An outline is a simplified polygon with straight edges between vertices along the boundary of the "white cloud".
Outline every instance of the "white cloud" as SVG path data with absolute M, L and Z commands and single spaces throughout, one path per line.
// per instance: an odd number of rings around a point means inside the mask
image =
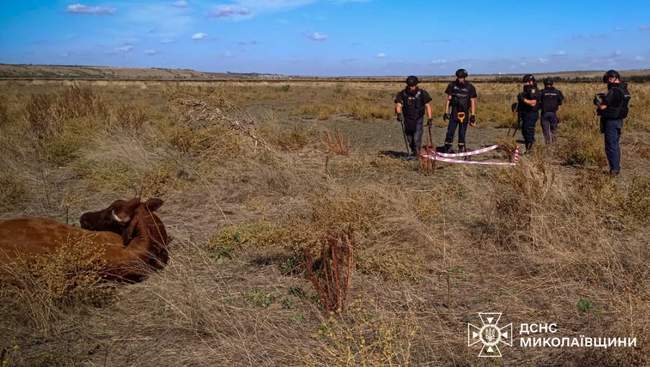
M 567 52 L 564 50 L 559 50 L 555 52 L 554 51 L 553 56 L 563 57 L 561 56 L 567 56 Z
M 645 57 L 638 55 L 636 56 L 635 56 L 634 60 L 637 61 L 644 61 L 645 59 Z
M 125 44 L 125 45 L 118 47 L 117 47 L 112 51 L 115 53 L 123 53 L 121 54 L 130 53 L 134 48 L 134 46 L 130 44 Z
M 78 3 L 74 3 L 76 4 L 71 4 L 67 6 L 66 11 L 70 13 L 78 14 L 99 15 L 111 15 L 115 13 L 115 8 L 104 6 L 90 6 Z
M 206 39 L 208 35 L 207 34 L 202 32 L 199 32 L 192 35 L 192 40 L 202 40 Z
M 327 40 L 328 38 L 328 36 L 319 32 L 314 32 L 312 33 L 307 35 L 308 38 L 314 41 L 318 42 L 322 42 Z
M 173 4 L 174 7 L 182 8 L 186 8 L 188 6 L 188 2 L 185 0 L 177 0 L 179 1 L 175 1 Z
M 165 44 L 170 44 L 175 42 L 176 41 L 172 38 L 163 38 L 160 42 L 160 43 Z
M 249 19 L 260 14 L 273 13 L 292 9 L 316 3 L 320 1 L 340 4 L 356 2 L 358 3 L 371 1 L 369 0 L 233 0 L 226 4 L 220 4 L 215 7 L 211 13 L 211 15 L 218 18 L 239 19 Z
M 382 52 L 379 53 L 375 56 L 378 58 L 385 58 L 386 56 L 386 54 Z
M 446 64 L 447 62 L 447 60 L 445 59 L 435 59 L 430 63 L 438 65 Z
M 144 53 L 149 56 L 151 56 L 155 55 L 159 53 L 157 50 L 151 49 L 147 49 L 149 50 L 145 50 Z
M 236 5 L 219 5 L 212 11 L 211 15 L 215 17 L 222 18 L 238 18 L 252 16 L 252 11 L 245 7 Z
M 550 60 L 547 58 L 541 57 L 537 59 L 539 63 L 544 64 L 545 64 Z

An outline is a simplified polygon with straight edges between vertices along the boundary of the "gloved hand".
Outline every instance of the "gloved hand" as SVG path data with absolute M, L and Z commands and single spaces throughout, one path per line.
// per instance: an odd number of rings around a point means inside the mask
M 427 123 L 427 127 L 431 127 L 433 122 L 433 119 L 432 118 L 428 118 Z
M 396 120 L 399 122 L 403 122 L 403 115 L 401 113 L 397 113 L 396 116 Z
M 476 124 L 476 115 L 474 114 L 472 114 L 469 119 L 469 122 L 471 126 L 475 126 Z
M 448 113 L 444 113 L 443 116 L 443 121 L 445 121 L 445 122 L 449 120 L 450 119 L 450 115 Z

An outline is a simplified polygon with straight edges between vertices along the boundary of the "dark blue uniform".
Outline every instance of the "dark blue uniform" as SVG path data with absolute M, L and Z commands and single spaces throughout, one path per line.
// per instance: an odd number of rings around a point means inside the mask
M 623 83 L 617 84 L 613 83 L 608 85 L 608 92 L 601 102 L 608 107 L 603 110 L 598 110 L 598 114 L 601 116 L 600 129 L 604 136 L 605 150 L 611 173 L 618 174 L 620 170 L 620 160 L 621 156 L 620 145 L 620 138 L 623 125 L 623 120 L 627 117 L 628 111 L 628 103 L 631 97 L 627 89 L 627 84 Z
M 541 123 L 546 145 L 555 141 L 555 133 L 558 123 L 557 111 L 564 101 L 564 97 L 561 91 L 551 86 L 543 89 L 540 94 L 539 100 L 541 112 Z
M 536 123 L 539 117 L 539 103 L 535 106 L 531 106 L 524 102 L 524 99 L 531 100 L 535 100 L 539 101 L 539 92 L 536 87 L 536 86 L 526 85 L 523 92 L 518 95 L 518 110 L 522 125 L 521 129 L 527 152 L 531 149 L 535 141 L 535 129 Z
M 406 88 L 398 93 L 395 98 L 395 103 L 400 103 L 402 106 L 402 111 L 404 118 L 404 132 L 407 138 L 412 155 L 417 155 L 420 149 L 421 145 L 423 129 L 423 119 L 425 111 L 425 105 L 433 100 L 428 92 L 423 89 L 417 88 L 414 92 Z
M 445 139 L 445 147 L 447 151 L 452 146 L 456 129 L 457 127 L 459 131 L 458 138 L 458 143 L 459 151 L 464 151 L 466 142 L 466 133 L 469 122 L 472 98 L 477 98 L 477 93 L 475 88 L 470 82 L 461 83 L 454 81 L 447 86 L 445 93 L 451 97 L 450 105 L 451 107 L 451 114 Z M 463 119 L 459 118 L 464 115 Z

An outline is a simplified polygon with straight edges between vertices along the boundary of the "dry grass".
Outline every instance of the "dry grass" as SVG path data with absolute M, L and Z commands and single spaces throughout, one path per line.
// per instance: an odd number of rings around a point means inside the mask
M 284 85 L 217 84 L 171 85 L 115 83 L 102 86 L 13 85 L 0 91 L 0 216 L 47 215 L 62 219 L 66 207 L 71 217 L 137 191 L 166 199 L 160 214 L 174 240 L 169 267 L 139 285 L 108 286 L 93 276 L 92 246 L 75 246 L 36 267 L 12 268 L 13 282 L 3 282 L 0 291 L 0 362 L 5 365 L 368 365 L 492 365 L 476 359 L 476 351 L 466 347 L 466 325 L 481 311 L 502 311 L 511 322 L 557 322 L 563 335 L 638 337 L 639 347 L 595 352 L 588 350 L 505 350 L 503 363 L 515 365 L 647 365 L 650 260 L 647 249 L 650 186 L 646 159 L 650 85 L 632 85 L 633 109 L 623 137 L 625 174 L 614 180 L 601 174 L 602 142 L 592 115 L 590 98 L 602 86 L 594 84 L 558 85 L 568 98 L 562 109 L 559 143 L 526 157 L 515 170 L 443 165 L 425 175 L 414 162 L 403 161 L 381 152 L 403 150 L 402 135 L 392 119 L 392 98 L 402 84 L 288 83 Z M 519 87 L 513 84 L 479 84 L 479 127 L 468 132 L 471 144 L 515 144 L 499 127 L 511 119 L 510 104 Z M 354 234 L 354 254 L 341 266 L 350 272 L 327 293 L 320 277 L 315 290 L 304 272 L 315 269 L 302 263 L 305 249 L 317 257 L 328 237 L 349 228 Z M 434 99 L 434 116 L 442 109 L 444 83 L 423 84 Z M 322 311 L 322 305 L 345 310 L 330 317 Z M 439 141 L 445 130 L 436 126 L 434 140 Z M 324 173 L 323 156 L 330 157 Z M 340 295 L 333 300 L 323 293 Z

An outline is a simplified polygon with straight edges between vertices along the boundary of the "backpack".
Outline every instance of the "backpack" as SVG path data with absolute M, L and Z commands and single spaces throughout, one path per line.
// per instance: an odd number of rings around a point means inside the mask
M 451 106 L 454 111 L 459 112 L 463 112 L 468 113 L 471 105 L 470 90 L 467 84 L 461 87 L 454 83 L 451 102 Z
M 619 104 L 615 106 L 611 105 L 607 105 L 606 109 L 602 111 L 597 111 L 600 116 L 606 119 L 610 119 L 615 120 L 624 119 L 628 116 L 629 108 L 629 103 L 631 96 L 627 88 L 627 84 L 623 83 L 619 83 L 621 84 L 614 85 L 610 87 L 610 93 L 613 92 L 619 93 L 621 99 L 620 100 Z
M 422 102 L 422 90 L 418 90 L 415 95 L 411 96 L 407 91 L 403 91 L 402 93 L 403 109 L 407 110 L 409 115 L 419 115 L 424 109 L 424 105 Z
M 623 99 L 620 106 L 616 108 L 616 115 L 618 119 L 624 119 L 628 116 L 629 110 L 629 102 L 631 98 L 631 94 L 629 92 L 627 88 L 627 83 L 620 83 L 617 88 L 621 91 L 623 95 Z

